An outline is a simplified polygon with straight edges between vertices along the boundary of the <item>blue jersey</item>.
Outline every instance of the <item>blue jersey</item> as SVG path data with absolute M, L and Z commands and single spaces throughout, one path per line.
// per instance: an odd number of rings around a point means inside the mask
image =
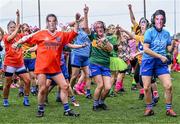
M 88 36 L 88 34 L 84 31 L 82 30 L 84 29 L 79 29 L 78 32 L 78 36 L 75 38 L 74 43 L 74 44 L 81 45 L 85 43 L 85 42 L 89 44 L 86 46 L 87 47 L 76 49 L 72 49 L 72 53 L 76 55 L 82 56 L 89 57 L 90 53 L 90 48 L 91 44 L 90 46 L 91 42 Z
M 144 43 L 145 43 L 149 44 L 149 48 L 153 51 L 164 56 L 166 56 L 167 53 L 166 52 L 167 46 L 170 45 L 171 45 L 171 40 L 170 33 L 167 31 L 163 29 L 161 29 L 163 30 L 159 32 L 153 27 L 149 29 L 145 32 L 144 39 Z M 142 60 L 143 59 L 144 59 L 155 58 L 153 57 L 148 54 L 144 53 L 143 56 Z

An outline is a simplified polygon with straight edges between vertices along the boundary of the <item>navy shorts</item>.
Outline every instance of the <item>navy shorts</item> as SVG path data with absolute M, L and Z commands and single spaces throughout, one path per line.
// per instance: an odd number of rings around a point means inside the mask
M 69 75 L 68 70 L 66 66 L 66 64 L 62 64 L 64 65 L 61 65 L 61 70 L 65 78 L 65 79 L 69 79 L 70 78 Z
M 2 62 L 0 62 L 0 69 L 4 68 L 3 67 Z
M 34 71 L 35 67 L 35 63 L 36 59 L 24 59 L 24 63 L 27 70 L 30 71 Z
M 46 78 L 48 79 L 52 79 L 52 77 L 53 77 L 61 73 L 62 72 L 58 72 L 58 73 L 46 74 Z

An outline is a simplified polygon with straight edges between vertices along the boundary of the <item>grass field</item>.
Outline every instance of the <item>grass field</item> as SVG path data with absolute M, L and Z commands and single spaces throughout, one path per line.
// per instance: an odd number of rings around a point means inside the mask
M 165 108 L 162 85 L 158 84 L 158 88 L 160 96 L 160 99 L 157 105 L 154 107 L 155 115 L 150 117 L 144 117 L 143 114 L 145 106 L 144 101 L 138 100 L 138 91 L 130 91 L 131 84 L 130 84 L 132 78 L 128 75 L 125 79 L 125 88 L 126 92 L 124 94 L 120 94 L 116 97 L 108 97 L 106 102 L 110 110 L 106 111 L 102 111 L 96 112 L 92 111 L 93 100 L 88 100 L 84 97 L 76 96 L 77 99 L 80 103 L 80 107 L 74 107 L 70 104 L 73 109 L 81 114 L 79 118 L 71 117 L 63 117 L 63 106 L 55 101 L 55 94 L 56 90 L 53 90 L 49 97 L 49 105 L 45 109 L 45 116 L 42 118 L 36 118 L 37 104 L 37 97 L 30 95 L 30 101 L 31 107 L 24 107 L 22 103 L 23 99 L 21 96 L 21 98 L 17 97 L 17 89 L 11 89 L 10 96 L 9 100 L 10 106 L 6 108 L 0 105 L 0 124 L 9 123 L 44 123 L 42 124 L 49 123 L 60 123 L 64 124 L 68 123 L 77 124 L 88 124 L 105 123 L 109 124 L 113 123 L 124 124 L 180 124 L 180 116 L 176 117 L 177 118 L 171 117 L 167 117 L 165 114 Z M 173 73 L 172 76 L 174 78 L 173 83 L 173 93 L 174 91 L 173 100 L 173 107 L 179 116 L 180 110 L 180 83 L 180 73 Z M 2 96 L 0 97 L 2 105 Z M 95 85 L 91 88 L 94 89 Z M 2 90 L 0 93 L 2 94 Z

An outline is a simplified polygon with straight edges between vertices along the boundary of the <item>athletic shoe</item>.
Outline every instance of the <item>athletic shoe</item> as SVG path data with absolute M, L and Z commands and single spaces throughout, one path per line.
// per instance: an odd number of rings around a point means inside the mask
M 169 116 L 173 117 L 177 117 L 177 114 L 172 110 L 174 109 L 170 109 L 166 111 L 166 115 Z
M 75 92 L 76 94 L 81 96 L 84 95 L 81 91 L 77 90 L 75 90 Z
M 151 109 L 146 109 L 144 113 L 144 116 L 150 116 L 154 115 L 154 111 Z
M 80 89 L 84 89 L 86 85 L 85 81 L 84 83 L 83 81 L 80 85 Z
M 144 94 L 139 94 L 139 98 L 137 99 L 142 100 L 143 100 L 144 96 Z
M 87 95 L 86 98 L 88 99 L 92 99 L 92 95 L 90 94 L 91 95 Z
M 104 110 L 108 110 L 108 109 L 107 105 L 103 103 L 104 104 L 99 104 L 99 108 L 102 108 Z
M 44 112 L 40 111 L 38 111 L 36 115 L 36 117 L 43 117 L 44 116 Z
M 8 100 L 4 101 L 3 100 L 3 105 L 4 107 L 8 107 L 9 105 L 9 104 Z
M 24 92 L 19 92 L 18 95 L 20 97 L 24 96 Z
M 75 113 L 72 109 L 68 111 L 66 111 L 64 112 L 64 116 L 72 116 L 77 117 L 81 115 L 79 113 Z
M 78 102 L 75 100 L 76 101 L 72 102 L 73 106 L 78 107 L 80 106 Z
M 84 95 L 86 95 L 86 91 L 83 89 L 78 90 Z
M 34 91 L 30 93 L 34 96 L 37 96 L 37 92 L 35 91 Z
M 135 86 L 134 84 L 131 88 L 132 91 L 137 90 L 136 84 Z
M 95 111 L 99 111 L 99 106 L 93 106 L 92 110 Z
M 23 101 L 23 105 L 26 106 L 30 106 L 29 101 L 28 99 L 27 99 Z
M 118 91 L 121 92 L 125 92 L 125 90 L 126 89 L 122 88 Z
M 73 89 L 74 89 L 75 93 L 78 95 L 84 95 L 80 90 L 80 85 L 78 84 L 76 84 Z

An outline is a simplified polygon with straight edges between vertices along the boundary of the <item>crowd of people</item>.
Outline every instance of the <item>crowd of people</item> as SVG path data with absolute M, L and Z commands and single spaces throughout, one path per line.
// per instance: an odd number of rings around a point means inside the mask
M 123 81 L 127 73 L 131 73 L 134 75 L 132 79 L 132 86 L 131 90 L 139 90 L 139 99 L 145 99 L 146 107 L 144 112 L 144 116 L 150 116 L 154 114 L 153 107 L 159 101 L 159 95 L 156 80 L 156 78 L 159 78 L 163 85 L 165 94 L 166 114 L 168 116 L 176 117 L 177 115 L 172 108 L 172 84 L 170 75 L 171 71 L 180 71 L 180 33 L 174 34 L 174 36 L 170 36 L 170 33 L 164 29 L 166 21 L 166 14 L 164 10 L 156 10 L 152 16 L 150 21 L 143 17 L 137 22 L 134 15 L 131 4 L 129 4 L 128 8 L 132 25 L 132 29 L 130 32 L 119 25 L 110 24 L 107 28 L 103 21 L 98 21 L 94 22 L 93 27 L 89 28 L 88 17 L 89 7 L 85 5 L 83 10 L 84 14 L 82 17 L 79 13 L 76 13 L 74 21 L 70 21 L 67 25 L 61 25 L 61 30 L 57 29 L 58 23 L 57 15 L 49 14 L 46 17 L 46 29 L 31 28 L 27 23 L 20 24 L 20 13 L 17 9 L 16 16 L 16 21 L 10 21 L 7 25 L 7 33 L 0 27 L 0 39 L 1 43 L 0 50 L 1 51 L 0 62 L 1 84 L 3 99 L 3 106 L 8 107 L 10 103 L 8 102 L 10 88 L 14 82 L 18 82 L 19 96 L 24 96 L 23 105 L 26 106 L 30 106 L 30 101 L 28 97 L 31 93 L 37 97 L 38 106 L 37 107 L 37 117 L 44 117 L 45 106 L 48 102 L 48 95 L 55 86 L 57 86 L 57 94 L 56 101 L 62 102 L 65 116 L 79 116 L 80 114 L 69 108 L 68 98 L 70 98 L 72 104 L 77 107 L 81 104 L 76 100 L 75 96 L 80 95 L 84 96 L 88 99 L 93 99 L 92 111 L 107 110 L 108 108 L 106 101 L 107 96 L 114 96 L 121 92 L 125 92 L 124 83 Z M 92 94 L 91 85 L 93 81 L 97 85 Z

